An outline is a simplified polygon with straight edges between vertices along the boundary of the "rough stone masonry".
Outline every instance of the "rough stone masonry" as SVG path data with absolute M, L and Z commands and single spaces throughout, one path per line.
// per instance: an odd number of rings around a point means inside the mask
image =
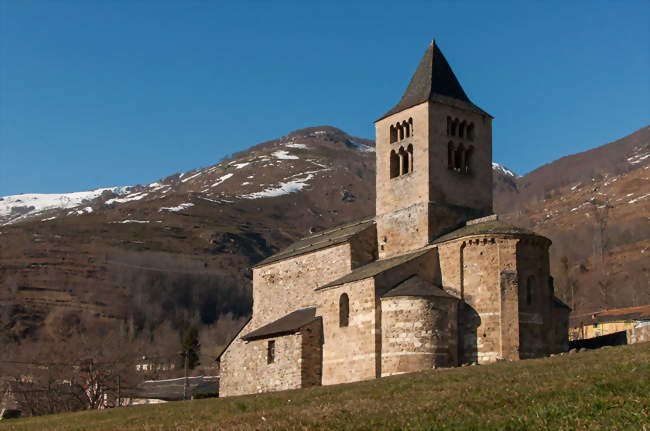
M 351 382 L 434 368 L 528 358 L 559 352 L 567 346 L 568 307 L 554 296 L 548 254 L 551 241 L 533 232 L 501 222 L 492 212 L 492 117 L 470 101 L 436 43 L 430 43 L 399 103 L 376 121 L 376 216 L 308 236 L 253 267 L 253 316 L 220 356 L 221 366 L 220 396 L 227 396 Z

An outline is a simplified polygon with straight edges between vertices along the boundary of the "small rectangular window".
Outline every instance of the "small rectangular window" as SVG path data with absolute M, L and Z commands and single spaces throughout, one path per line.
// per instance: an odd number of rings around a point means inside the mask
M 275 340 L 270 340 L 269 342 L 268 340 L 267 353 L 267 363 L 270 364 L 274 362 L 275 356 Z

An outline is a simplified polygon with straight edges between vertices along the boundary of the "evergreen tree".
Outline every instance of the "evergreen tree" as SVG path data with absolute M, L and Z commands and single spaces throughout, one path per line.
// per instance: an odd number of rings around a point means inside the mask
M 188 361 L 188 365 L 189 369 L 194 369 L 195 366 L 199 365 L 199 358 L 200 346 L 198 338 L 198 334 L 195 328 L 191 324 L 185 332 L 182 341 L 182 349 L 181 354 L 184 359 L 187 355 Z

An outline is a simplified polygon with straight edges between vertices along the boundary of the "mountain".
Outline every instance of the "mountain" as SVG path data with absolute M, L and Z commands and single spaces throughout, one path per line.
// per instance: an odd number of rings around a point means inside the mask
M 299 237 L 374 213 L 375 154 L 373 141 L 353 137 L 334 127 L 323 126 L 299 130 L 233 155 L 232 159 L 205 168 L 170 176 L 147 185 L 104 189 L 70 196 L 22 195 L 0 198 L 0 338 L 8 342 L 43 338 L 44 334 L 62 339 L 75 333 L 104 335 L 116 330 L 134 337 L 143 335 L 152 340 L 177 338 L 161 335 L 162 327 L 171 335 L 190 321 L 207 331 L 217 343 L 224 343 L 247 318 L 251 304 L 251 266 Z M 647 191 L 649 127 L 619 141 L 551 163 L 521 177 L 501 165 L 493 164 L 495 210 L 506 220 L 535 229 L 553 240 L 551 263 L 558 293 L 568 302 L 576 304 L 576 315 L 607 305 L 630 305 L 649 301 L 647 250 L 649 243 L 647 220 L 650 211 Z
M 0 200 L 4 225 L 0 227 L 0 331 L 0 338 L 16 341 L 41 337 L 45 334 L 55 337 L 65 337 L 78 332 L 117 330 L 152 336 L 164 321 L 175 329 L 194 321 L 199 327 L 218 324 L 217 337 L 221 343 L 247 317 L 250 307 L 250 266 L 301 236 L 336 224 L 372 214 L 374 210 L 374 142 L 352 137 L 337 129 L 324 126 L 295 131 L 282 138 L 262 143 L 235 155 L 232 159 L 201 169 L 167 177 L 151 184 L 56 197 L 19 195 Z M 50 203 L 58 201 L 65 203 L 58 208 Z M 33 202 L 49 202 L 37 207 Z

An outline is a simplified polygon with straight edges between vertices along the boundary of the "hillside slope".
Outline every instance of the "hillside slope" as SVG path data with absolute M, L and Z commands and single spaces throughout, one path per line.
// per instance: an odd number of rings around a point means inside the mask
M 210 399 L 176 402 L 160 405 L 89 411 L 4 421 L 0 425 L 0 430 L 126 430 L 145 429 L 204 430 L 345 429 L 382 430 L 414 429 L 459 430 L 641 430 L 648 426 L 649 404 L 647 389 L 650 384 L 650 343 L 561 355 L 555 357 L 451 369 L 441 369 L 389 377 L 364 382 L 220 399 Z
M 4 199 L 5 213 L 14 215 L 0 229 L 1 338 L 18 341 L 46 334 L 59 337 L 103 326 L 131 331 L 131 335 L 152 332 L 165 320 L 178 329 L 191 321 L 199 326 L 212 325 L 220 319 L 218 342 L 223 343 L 250 311 L 250 266 L 297 238 L 313 231 L 372 214 L 374 209 L 374 149 L 370 141 L 354 138 L 333 127 L 318 127 L 296 131 L 283 138 L 263 143 L 236 155 L 233 159 L 195 171 L 171 176 L 148 185 L 124 188 L 122 193 L 103 193 L 80 202 L 78 207 L 15 209 L 17 199 Z

